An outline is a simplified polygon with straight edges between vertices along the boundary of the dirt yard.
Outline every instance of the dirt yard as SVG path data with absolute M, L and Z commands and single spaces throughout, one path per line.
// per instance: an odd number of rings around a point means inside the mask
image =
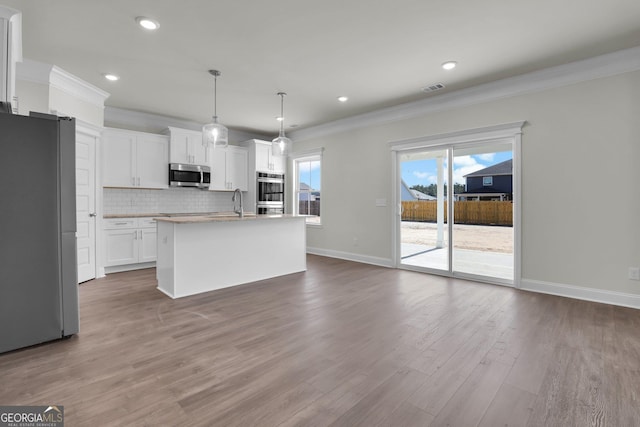
M 454 225 L 453 233 L 454 235 L 455 248 L 504 253 L 513 253 L 513 228 L 500 226 L 460 225 Z M 402 242 L 435 246 L 437 231 L 437 226 L 435 223 L 413 222 L 403 221 L 401 228 Z M 445 242 L 447 238 L 448 227 L 445 223 L 444 230 Z

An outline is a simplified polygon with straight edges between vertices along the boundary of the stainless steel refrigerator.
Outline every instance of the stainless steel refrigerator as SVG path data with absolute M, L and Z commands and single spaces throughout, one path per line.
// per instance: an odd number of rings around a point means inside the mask
M 75 156 L 75 119 L 34 113 L 27 117 L 0 112 L 0 353 L 72 335 L 79 331 L 76 243 Z

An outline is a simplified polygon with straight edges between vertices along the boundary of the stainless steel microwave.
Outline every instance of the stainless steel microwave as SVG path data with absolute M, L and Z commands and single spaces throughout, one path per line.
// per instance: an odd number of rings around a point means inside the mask
M 211 181 L 211 171 L 209 166 L 174 163 L 169 163 L 169 187 L 193 187 L 201 189 L 208 189 Z

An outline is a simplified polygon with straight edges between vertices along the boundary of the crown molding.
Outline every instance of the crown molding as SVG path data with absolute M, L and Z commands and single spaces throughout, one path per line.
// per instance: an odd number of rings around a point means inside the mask
M 90 84 L 54 65 L 51 71 L 50 80 L 51 86 L 84 101 L 101 108 L 104 108 L 104 102 L 111 95 L 107 92 L 102 90 L 97 87 Z
M 169 127 L 173 127 L 201 132 L 203 124 L 197 122 L 156 114 L 137 111 L 114 107 L 107 106 L 105 109 L 105 116 L 104 118 L 105 126 L 155 133 L 164 133 Z M 235 142 L 239 142 L 254 139 L 264 139 L 265 135 L 258 134 L 229 128 L 229 139 Z
M 423 115 L 529 93 L 541 91 L 614 75 L 640 70 L 640 46 L 574 62 L 533 72 L 431 97 L 425 99 L 382 109 L 312 127 L 289 132 L 289 137 L 296 142 L 348 131 L 412 118 Z
M 32 60 L 25 59 L 17 64 L 17 79 L 45 85 L 55 88 L 76 98 L 84 101 L 101 108 L 104 108 L 104 103 L 110 94 L 90 84 L 54 65 L 47 64 Z

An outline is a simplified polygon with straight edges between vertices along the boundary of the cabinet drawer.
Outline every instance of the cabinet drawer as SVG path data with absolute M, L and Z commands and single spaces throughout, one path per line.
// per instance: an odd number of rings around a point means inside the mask
M 156 227 L 156 223 L 155 219 L 151 218 L 138 218 L 138 226 L 141 228 L 154 228 Z
M 104 219 L 104 229 L 117 229 L 138 228 L 138 218 L 112 218 L 110 219 Z

